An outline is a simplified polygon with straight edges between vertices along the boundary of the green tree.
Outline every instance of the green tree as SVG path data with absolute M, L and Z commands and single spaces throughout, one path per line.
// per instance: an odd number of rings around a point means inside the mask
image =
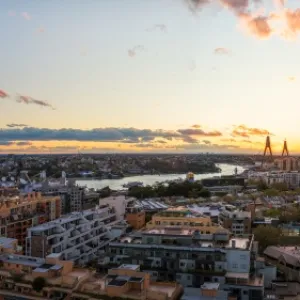
M 279 183 L 273 183 L 271 186 L 271 188 L 275 189 L 279 191 L 287 191 L 288 189 L 288 188 L 287 184 L 282 182 L 277 182 Z
M 277 196 L 279 195 L 279 191 L 273 188 L 270 188 L 266 190 L 265 189 L 264 194 L 267 196 L 272 197 Z
M 268 189 L 268 187 L 266 183 L 262 180 L 260 180 L 257 184 L 257 188 L 259 191 L 263 191 L 267 189 Z
M 46 282 L 45 278 L 41 277 L 38 277 L 33 280 L 32 285 L 33 290 L 37 292 L 41 292 L 44 287 L 46 286 Z
M 280 209 L 272 208 L 270 209 L 269 209 L 264 212 L 264 216 L 266 217 L 277 218 L 275 217 L 280 217 L 282 213 L 282 211 Z
M 261 225 L 254 229 L 254 235 L 255 239 L 258 243 L 259 248 L 259 252 L 262 253 L 265 249 L 267 247 L 271 245 L 278 245 L 279 243 L 279 239 L 281 235 L 281 230 L 278 228 L 271 226 L 265 226 Z

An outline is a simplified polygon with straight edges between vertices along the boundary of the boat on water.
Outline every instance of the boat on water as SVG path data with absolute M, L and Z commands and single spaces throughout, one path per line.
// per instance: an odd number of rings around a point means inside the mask
M 137 187 L 143 186 L 143 182 L 137 181 L 133 181 L 135 182 L 128 182 L 128 183 L 123 185 L 124 188 L 128 188 Z

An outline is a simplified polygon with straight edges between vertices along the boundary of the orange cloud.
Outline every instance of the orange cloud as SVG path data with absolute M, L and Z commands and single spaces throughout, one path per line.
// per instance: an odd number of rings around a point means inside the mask
M 295 34 L 299 31 L 300 31 L 300 9 L 296 9 L 295 11 L 289 9 L 285 11 L 285 16 L 288 28 L 291 32 Z
M 201 125 L 195 124 L 190 127 L 197 129 L 201 128 Z
M 9 94 L 3 90 L 0 89 L 0 98 L 8 98 L 9 96 Z
M 244 125 L 238 125 L 240 126 L 236 126 L 232 132 L 232 136 L 236 136 L 248 138 L 251 136 L 265 136 L 270 134 L 268 130 L 264 129 L 256 128 L 251 128 Z
M 178 132 L 179 132 L 183 135 L 189 135 L 200 136 L 204 136 L 217 137 L 222 136 L 222 133 L 218 131 L 209 131 L 207 132 L 201 129 L 179 129 Z
M 259 38 L 264 39 L 270 37 L 273 31 L 269 23 L 269 19 L 268 17 L 260 16 L 254 17 L 248 14 L 244 14 L 240 15 L 241 20 L 243 21 L 246 27 L 251 34 Z

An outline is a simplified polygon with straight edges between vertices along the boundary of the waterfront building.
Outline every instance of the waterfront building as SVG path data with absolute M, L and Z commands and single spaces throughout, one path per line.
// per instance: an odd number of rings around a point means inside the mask
M 37 226 L 28 229 L 26 241 L 26 255 L 44 258 L 51 253 L 63 260 L 71 260 L 78 264 L 83 265 L 96 258 L 116 235 L 112 231 L 110 227 L 118 223 L 114 209 L 108 206 L 94 208 L 80 212 L 75 212 L 50 222 Z
M 5 237 L 17 239 L 20 246 L 25 250 L 25 245 L 27 229 L 33 226 L 54 220 L 61 216 L 60 205 L 60 197 L 52 197 L 42 196 L 41 193 L 33 192 L 26 195 L 10 196 L 0 196 L 0 234 Z

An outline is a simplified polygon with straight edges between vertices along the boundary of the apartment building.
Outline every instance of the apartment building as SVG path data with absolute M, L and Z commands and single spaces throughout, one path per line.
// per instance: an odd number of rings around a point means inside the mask
M 141 300 L 145 299 L 154 300 L 179 300 L 183 290 L 180 284 L 172 282 L 152 282 L 148 273 L 140 270 L 139 266 L 127 265 L 122 265 L 116 268 L 111 269 L 105 274 L 96 274 L 88 269 L 78 268 L 74 267 L 73 262 L 60 260 L 50 255 L 44 259 L 40 258 L 17 255 L 0 255 L 0 299 L 7 300 L 25 299 L 29 300 L 44 299 L 63 299 L 76 300 L 99 299 L 111 299 L 115 297 L 122 297 L 125 299 L 130 299 Z M 46 278 L 46 284 L 41 291 L 35 291 L 33 287 L 32 282 L 38 277 Z
M 251 271 L 254 265 L 253 248 L 253 236 L 249 235 L 242 237 L 233 237 L 226 231 L 220 230 L 210 234 L 201 234 L 199 230 L 191 227 L 188 230 L 180 227 L 154 227 L 150 229 L 144 229 L 137 234 L 120 238 L 118 241 L 114 241 L 109 244 L 108 255 L 107 260 L 103 260 L 99 262 L 99 268 L 121 263 L 140 264 L 142 269 L 151 273 L 153 280 L 159 280 L 176 281 L 186 287 L 191 287 L 198 288 L 206 282 L 219 283 L 223 288 L 228 290 L 241 300 L 261 300 L 264 290 L 264 281 L 263 276 L 257 277 Z
M 26 255 L 45 258 L 48 254 L 54 254 L 62 260 L 71 260 L 78 264 L 83 265 L 95 258 L 116 235 L 112 232 L 110 227 L 117 223 L 114 210 L 108 206 L 105 206 L 70 214 L 56 220 L 35 227 L 29 228 L 26 241 Z
M 27 229 L 33 226 L 54 220 L 61 216 L 60 205 L 60 197 L 50 197 L 42 196 L 41 193 L 33 192 L 26 195 L 10 196 L 0 196 L 0 234 L 3 236 L 17 239 L 20 246 L 25 249 Z
M 234 234 L 236 235 L 247 234 L 251 233 L 251 212 L 249 211 L 244 211 L 238 210 L 234 207 L 229 206 L 225 206 L 225 209 L 221 211 L 220 215 L 219 216 L 219 221 L 221 225 L 225 228 L 229 230 Z
M 202 234 L 212 234 L 222 230 L 224 231 L 222 226 L 219 225 L 212 222 L 210 216 L 205 216 L 201 214 L 191 210 L 184 207 L 180 207 L 176 208 L 169 208 L 165 211 L 159 212 L 152 216 L 152 220 L 145 225 L 149 229 L 156 228 L 175 227 L 179 227 L 183 229 L 187 229 L 191 228 L 195 230 L 196 229 Z

